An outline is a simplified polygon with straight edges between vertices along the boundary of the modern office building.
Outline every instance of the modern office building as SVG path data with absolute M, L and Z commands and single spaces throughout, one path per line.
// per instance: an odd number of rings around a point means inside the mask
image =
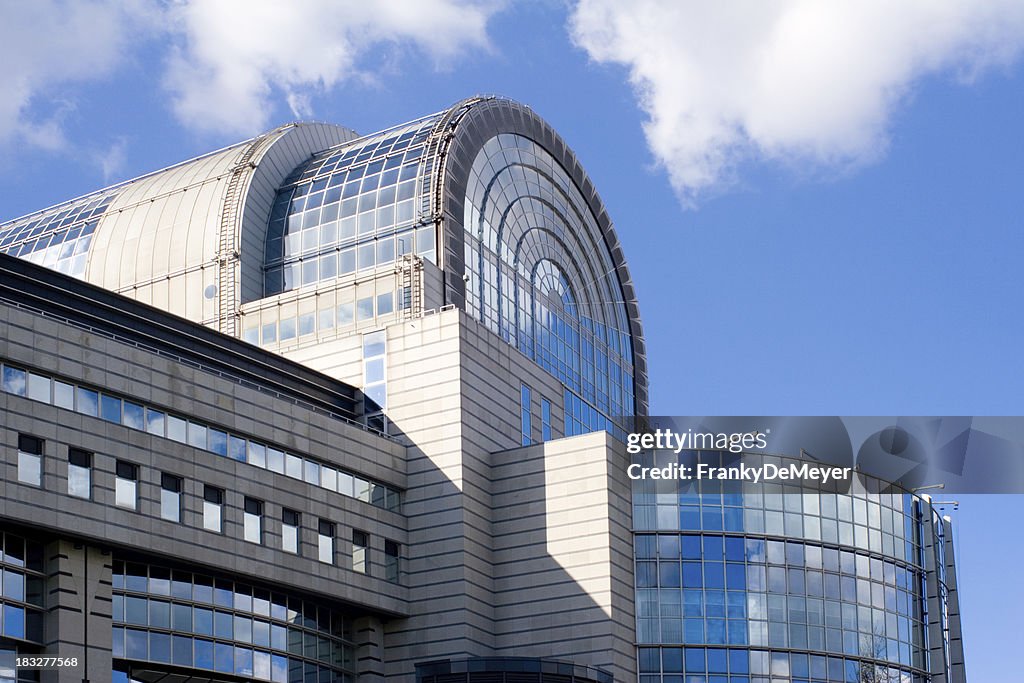
M 852 672 L 945 683 L 963 681 L 949 530 L 922 499 L 868 484 L 851 495 L 741 497 L 701 491 L 670 494 L 630 482 L 622 437 L 631 416 L 647 414 L 646 358 L 637 304 L 621 247 L 599 197 L 567 144 L 529 108 L 507 100 L 475 97 L 429 117 L 367 136 L 325 124 L 292 124 L 216 152 L 0 225 L 0 401 L 2 569 L 0 680 L 233 681 L 611 682 L 678 683 L 849 681 Z M 58 654 L 67 666 L 40 672 L 9 666 L 13 655 Z
M 927 495 L 917 496 L 870 476 L 856 475 L 850 486 L 810 488 L 803 481 L 740 486 L 734 482 L 637 480 L 633 490 L 637 632 L 640 683 L 808 682 L 883 683 L 964 682 L 965 678 L 950 522 L 937 513 Z M 726 467 L 798 464 L 798 459 L 764 455 L 685 451 L 680 455 L 663 451 L 641 457 L 640 464 Z

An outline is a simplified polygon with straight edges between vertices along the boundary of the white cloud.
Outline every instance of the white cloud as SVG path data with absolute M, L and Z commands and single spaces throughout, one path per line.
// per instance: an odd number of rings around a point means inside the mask
M 54 150 L 66 147 L 62 124 L 65 115 L 74 110 L 74 103 L 63 94 L 63 88 L 71 84 L 106 77 L 117 67 L 132 35 L 137 33 L 147 15 L 144 5 L 126 0 L 97 0 L 86 2 L 59 2 L 55 0 L 34 0 L 30 2 L 5 2 L 0 9 L 0 114 L 0 145 L 17 138 L 33 146 Z
M 675 0 L 581 0 L 569 20 L 573 39 L 597 62 L 625 65 L 647 119 L 644 128 L 650 148 L 684 203 L 691 204 L 702 194 L 731 183 L 738 163 L 748 160 L 768 160 L 817 168 L 843 168 L 873 161 L 885 152 L 893 113 L 922 77 L 942 72 L 968 81 L 987 68 L 1012 63 L 1024 44 L 1024 4 L 1017 0 L 858 0 L 829 2 L 802 0 L 727 2 L 679 2 Z
M 183 0 L 170 6 L 168 22 L 179 40 L 170 58 L 165 83 L 173 95 L 176 115 L 186 124 L 196 129 L 241 134 L 257 133 L 268 125 L 273 96 L 283 94 L 295 117 L 311 115 L 311 97 L 373 67 L 362 62 L 361 56 L 373 46 L 384 44 L 411 44 L 436 61 L 448 60 L 468 48 L 487 46 L 486 23 L 498 6 L 492 2 L 473 2 L 466 0 L 393 0 L 386 2 L 366 2 L 362 0 L 300 0 L 284 3 L 274 0 Z
M 162 81 L 170 93 L 173 110 L 183 124 L 197 130 L 241 134 L 255 134 L 267 126 L 274 107 L 286 104 L 297 119 L 312 116 L 314 96 L 353 77 L 372 81 L 375 64 L 365 64 L 361 56 L 376 45 L 411 46 L 435 63 L 443 63 L 471 48 L 487 48 L 486 23 L 499 6 L 499 0 L 391 0 L 375 2 L 348 0 L 36 0 L 0 4 L 0 146 L 13 140 L 44 149 L 71 151 L 64 134 L 64 118 L 75 111 L 74 86 L 111 77 L 124 62 L 137 56 L 144 42 L 152 41 L 161 59 Z
M 94 152 L 92 156 L 96 164 L 100 169 L 103 175 L 103 183 L 109 183 L 117 179 L 124 169 L 126 161 L 127 139 L 122 136 L 116 138 L 107 148 Z

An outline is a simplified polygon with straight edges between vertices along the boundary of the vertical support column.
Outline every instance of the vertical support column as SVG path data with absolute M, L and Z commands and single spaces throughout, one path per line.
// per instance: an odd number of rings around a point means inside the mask
M 356 645 L 356 667 L 359 683 L 384 683 L 384 662 L 383 625 L 380 619 L 372 616 L 366 616 L 355 619 L 353 626 Z
M 926 574 L 926 596 L 928 615 L 926 626 L 928 648 L 927 659 L 927 667 L 932 676 L 931 683 L 952 683 L 947 677 L 946 640 L 943 625 L 944 619 L 943 590 L 942 583 L 945 567 L 940 565 L 939 532 L 936 528 L 936 516 L 933 510 L 930 499 L 926 496 L 922 496 L 921 508 L 923 537 L 921 543 Z
M 943 523 L 945 543 L 945 555 L 946 583 L 948 591 L 947 603 L 949 626 L 950 677 L 950 683 L 966 683 L 966 677 L 960 616 L 952 525 L 949 517 L 943 517 Z
M 112 667 L 111 640 L 111 560 L 109 552 L 67 540 L 56 540 L 45 547 L 46 573 L 46 599 L 47 609 L 44 626 L 47 655 L 78 659 L 78 666 L 42 671 L 41 683 L 96 683 L 110 680 Z

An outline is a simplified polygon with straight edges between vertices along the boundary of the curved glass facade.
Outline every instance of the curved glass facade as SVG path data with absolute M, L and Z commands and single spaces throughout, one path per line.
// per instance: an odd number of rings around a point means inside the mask
M 226 579 L 151 565 L 115 561 L 113 568 L 113 653 L 114 659 L 200 669 L 278 683 L 319 683 L 352 682 L 355 663 L 351 618 L 320 603 Z
M 590 207 L 565 170 L 542 146 L 521 135 L 501 134 L 488 139 L 474 159 L 466 188 L 465 217 L 466 311 L 563 382 L 577 399 L 579 411 L 569 411 L 573 398 L 567 396 L 567 413 L 581 419 L 566 419 L 567 435 L 607 427 L 610 418 L 634 414 L 632 347 L 628 318 L 616 270 Z
M 81 278 L 85 275 L 86 261 L 92 238 L 101 216 L 120 191 L 116 188 L 103 191 L 11 222 L 0 226 L 0 252 L 19 257 L 72 276 Z
M 418 227 L 421 209 L 419 180 L 425 144 L 438 117 L 434 115 L 403 126 L 369 136 L 320 153 L 294 170 L 278 191 L 272 211 L 265 244 L 264 295 L 269 296 L 391 263 L 404 254 L 414 253 L 436 263 L 436 238 L 434 226 Z
M 633 482 L 636 598 L 641 683 L 803 683 L 929 680 L 926 573 L 931 566 L 924 554 L 921 501 L 876 479 L 860 476 L 847 493 L 770 484 L 727 487 L 713 482 L 638 479 Z M 642 465 L 663 467 L 671 461 L 690 467 L 702 462 L 717 467 L 784 462 L 771 456 L 685 451 L 638 456 Z

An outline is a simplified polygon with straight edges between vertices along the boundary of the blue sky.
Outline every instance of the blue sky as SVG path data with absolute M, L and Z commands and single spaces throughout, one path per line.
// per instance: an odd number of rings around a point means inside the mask
M 8 66 L 0 81 L 6 100 L 0 107 L 0 221 L 187 158 L 298 117 L 331 121 L 366 133 L 434 111 L 475 93 L 498 93 L 529 104 L 564 136 L 593 178 L 618 228 L 640 299 L 650 363 L 652 411 L 659 414 L 1021 414 L 1024 219 L 1024 63 L 1024 12 L 1012 2 L 956 3 L 896 10 L 871 3 L 839 9 L 798 1 L 731 12 L 684 4 L 585 2 L 472 3 L 443 0 L 348 12 L 325 19 L 312 0 L 283 18 L 279 4 L 256 18 L 218 14 L 220 4 L 79 3 L 73 7 L 45 2 L 0 5 L 0 52 Z M 1024 562 L 1021 549 L 1008 547 L 1021 498 L 992 496 L 967 499 L 958 513 L 969 672 L 974 681 L 1003 680 L 1010 669 L 1010 617 L 1007 566 Z M 235 92 L 217 86 L 227 77 L 250 85 Z M 990 561 L 994 545 L 1007 549 L 1004 563 Z

